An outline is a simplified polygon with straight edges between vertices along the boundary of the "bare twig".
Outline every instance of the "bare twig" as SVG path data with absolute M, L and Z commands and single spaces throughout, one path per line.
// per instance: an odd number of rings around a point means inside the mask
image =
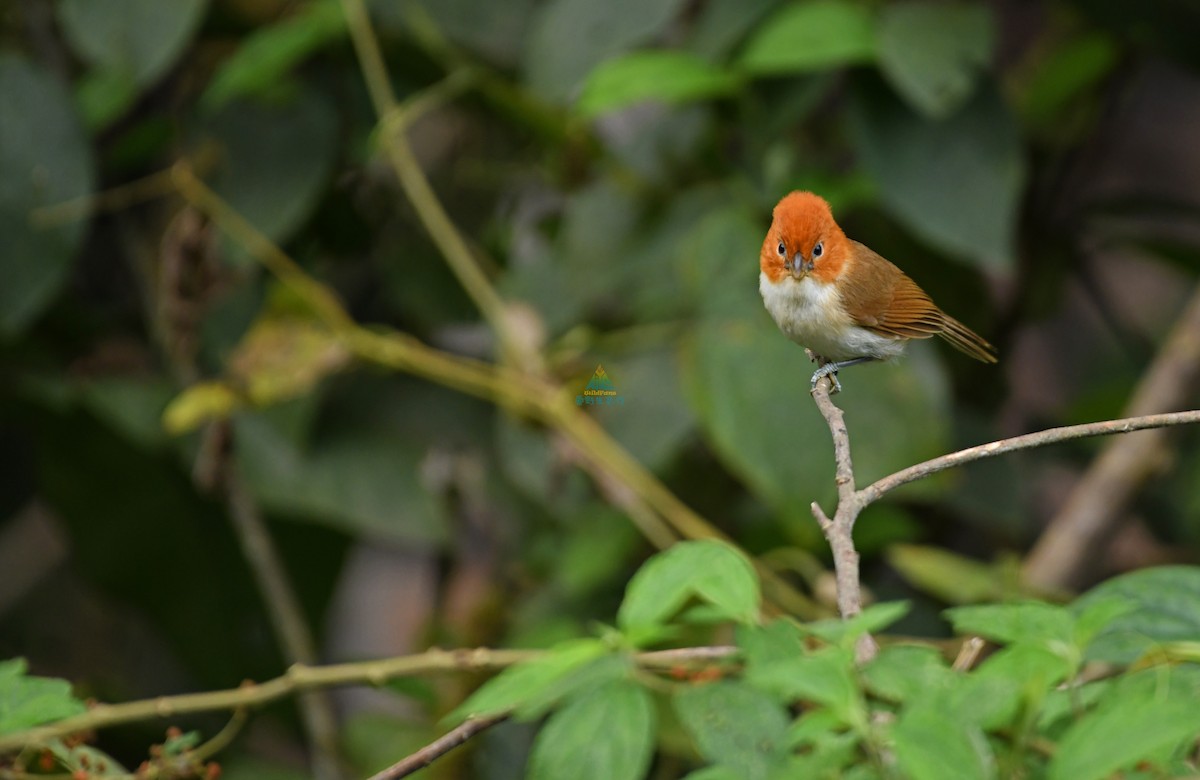
M 1051 521 L 1026 560 L 1024 575 L 1028 582 L 1039 588 L 1070 588 L 1082 585 L 1089 565 L 1113 538 L 1128 514 L 1126 510 L 1134 493 L 1168 461 L 1170 446 L 1165 430 L 1120 439 L 1109 444 L 1074 488 L 1056 517 Z M 1194 399 L 1194 392 L 1200 380 L 1200 292 L 1198 288 L 1154 361 L 1140 382 L 1127 408 L 1130 415 L 1147 415 L 1184 406 Z
M 814 502 L 812 510 L 831 548 L 835 567 L 839 611 L 845 619 L 861 612 L 861 588 L 859 580 L 859 558 L 853 543 L 852 534 L 855 521 L 863 509 L 887 493 L 903 485 L 947 469 L 985 458 L 1073 439 L 1200 423 L 1200 410 L 1150 415 L 1050 429 L 972 447 L 921 463 L 887 476 L 860 490 L 855 489 L 848 434 L 842 412 L 830 399 L 831 379 L 822 378 L 812 392 L 816 405 L 828 424 L 834 443 L 838 504 L 832 519 Z M 860 663 L 873 658 L 877 648 L 869 636 L 864 635 L 855 652 Z M 1200 342 L 1200 323 L 1196 323 L 1193 337 Z
M 378 773 L 371 776 L 368 780 L 395 780 L 406 777 L 423 768 L 428 766 L 434 761 L 483 731 L 508 719 L 508 712 L 493 716 L 469 719 L 433 742 Z
M 361 662 L 318 666 L 295 664 L 284 675 L 259 684 L 248 682 L 235 689 L 169 696 L 117 704 L 97 704 L 84 713 L 46 725 L 0 736 L 0 755 L 70 734 L 159 718 L 170 718 L 190 714 L 258 707 L 301 692 L 353 685 L 381 685 L 395 678 L 450 672 L 498 670 L 522 662 L 544 657 L 549 651 L 477 649 L 452 650 L 432 649 L 420 654 Z M 710 663 L 735 657 L 739 649 L 729 646 L 705 646 L 635 654 L 632 659 L 639 667 L 652 670 L 668 670 L 681 665 Z

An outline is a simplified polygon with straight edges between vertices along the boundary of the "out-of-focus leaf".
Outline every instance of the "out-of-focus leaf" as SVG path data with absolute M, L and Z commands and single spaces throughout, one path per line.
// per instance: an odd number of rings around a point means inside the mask
M 590 73 L 585 83 L 577 107 L 586 116 L 594 116 L 645 100 L 655 100 L 670 103 L 680 103 L 718 96 L 731 92 L 737 85 L 737 79 L 732 73 L 685 52 L 663 50 L 634 52 L 602 63 Z
M 534 697 L 539 697 L 566 677 L 605 655 L 609 651 L 600 639 L 577 639 L 565 642 L 555 647 L 545 656 L 509 667 L 485 683 L 445 718 L 454 723 L 470 717 L 479 717 L 497 714 L 517 709 Z
M 163 443 L 165 438 L 162 423 L 162 415 L 174 392 L 173 384 L 162 378 L 139 378 L 112 376 L 93 379 L 84 383 L 80 389 L 80 399 L 94 414 L 125 435 L 132 441 L 144 447 L 153 447 Z
M 648 560 L 629 582 L 617 619 L 623 630 L 632 631 L 663 625 L 693 598 L 714 608 L 720 617 L 739 622 L 753 622 L 758 614 L 760 599 L 759 584 L 752 565 L 744 556 L 729 545 L 715 540 L 698 540 L 678 543 Z
M 776 6 L 780 4 L 781 0 L 710 0 L 701 8 L 689 41 L 689 48 L 701 56 L 713 61 L 725 60 L 726 56 L 762 18 Z
M 1200 566 L 1165 566 L 1136 571 L 1108 580 L 1087 593 L 1070 607 L 1073 612 L 1080 613 L 1101 600 L 1118 597 L 1130 605 L 1129 609 L 1108 623 L 1091 644 L 1086 653 L 1088 659 L 1121 664 L 1130 663 L 1159 644 L 1172 641 L 1200 639 Z
M 743 683 L 732 681 L 722 681 L 711 684 L 690 686 L 679 691 L 673 701 L 677 716 L 694 740 L 701 755 L 711 762 L 726 768 L 743 780 L 759 780 L 768 777 L 773 769 L 782 765 L 787 752 L 785 746 L 789 719 L 783 707 L 770 696 Z
M 23 658 L 0 661 L 0 734 L 12 733 L 35 726 L 59 720 L 85 712 L 86 706 L 72 695 L 70 683 L 64 680 L 31 676 L 27 674 L 27 665 Z
M 19 55 L 0 52 L 0 259 L 0 335 L 15 335 L 25 328 L 57 292 L 66 279 L 85 227 L 81 220 L 60 218 L 50 222 L 33 219 L 33 210 L 88 195 L 93 187 L 93 165 L 90 147 L 74 111 L 69 95 L 52 75 Z
M 1054 121 L 1064 107 L 1086 93 L 1113 70 L 1119 60 L 1119 50 L 1111 37 L 1099 32 L 1087 32 L 1045 50 L 1044 56 L 1029 68 L 1029 76 L 1019 93 L 1018 107 L 1026 121 L 1034 125 L 1043 125 Z
M 873 694 L 898 703 L 907 702 L 919 697 L 930 689 L 942 686 L 946 678 L 954 673 L 938 649 L 931 647 L 908 645 L 896 645 L 883 648 L 879 653 L 862 671 L 867 687 Z
M 879 58 L 882 72 L 911 105 L 930 117 L 941 118 L 953 113 L 969 97 L 982 70 L 990 60 L 993 46 L 993 22 L 990 9 L 982 4 L 974 3 L 921 2 L 888 4 L 881 11 L 879 30 Z
M 350 352 L 341 340 L 326 327 L 310 319 L 266 316 L 253 325 L 228 361 L 228 367 L 235 383 L 253 404 L 264 406 L 308 393 L 322 379 L 345 368 L 351 361 Z
M 880 197 L 889 210 L 917 235 L 950 253 L 990 268 L 1003 269 L 1011 266 L 1019 192 L 1026 173 L 1018 130 L 1002 99 L 991 89 L 982 89 L 955 114 L 938 122 L 918 115 L 883 90 L 863 88 L 856 92 L 850 115 L 854 141 L 860 163 L 879 185 Z
M 695 419 L 684 398 L 680 385 L 676 355 L 667 349 L 654 349 L 641 352 L 616 355 L 604 361 L 623 404 L 592 407 L 588 411 L 639 461 L 653 468 L 663 467 L 676 452 L 694 426 Z
M 397 754 L 411 754 L 440 736 L 440 731 L 424 721 L 391 713 L 363 711 L 350 716 L 340 728 L 341 745 L 344 754 L 353 765 L 358 775 L 367 776 L 382 771 L 395 763 Z M 272 772 L 263 766 L 262 780 L 306 780 L 307 775 L 295 778 L 285 774 L 275 779 Z M 245 780 L 259 780 L 260 775 L 248 773 L 240 776 Z M 222 780 L 228 777 L 231 772 L 221 771 Z M 234 774 L 236 780 L 240 775 Z
M 265 508 L 301 517 L 359 533 L 374 534 L 389 538 L 428 542 L 444 540 L 446 532 L 442 507 L 421 481 L 419 471 L 423 450 L 413 442 L 398 440 L 385 430 L 342 425 L 302 449 L 265 421 L 261 415 L 246 414 L 235 419 L 236 460 L 248 487 Z
M 1122 680 L 1096 709 L 1071 726 L 1063 736 L 1049 765 L 1047 776 L 1050 780 L 1100 780 L 1144 760 L 1161 765 L 1161 760 L 1183 744 L 1193 742 L 1200 731 L 1200 707 L 1196 706 L 1196 690 L 1183 690 L 1167 681 L 1158 669 L 1140 673 L 1149 676 L 1149 685 L 1135 685 L 1133 678 Z
M 898 544 L 890 547 L 887 552 L 888 563 L 913 586 L 950 604 L 967 604 L 997 600 L 1006 593 L 1003 573 L 997 567 L 970 559 L 939 547 L 908 544 Z
M 126 112 L 133 104 L 139 93 L 139 86 L 132 76 L 125 71 L 91 70 L 76 82 L 75 98 L 83 120 L 87 127 L 94 130 L 105 128 Z
M 524 69 L 530 88 L 547 98 L 560 101 L 570 98 L 594 66 L 604 60 L 654 38 L 676 15 L 683 4 L 683 0 L 611 0 L 602 4 L 589 0 L 553 0 L 541 8 L 533 25 L 525 51 Z
M 211 420 L 225 419 L 245 406 L 245 399 L 226 383 L 218 381 L 210 381 L 197 383 L 189 387 L 169 402 L 163 412 L 162 423 L 164 430 L 171 435 L 178 435 L 190 432 Z
M 977 727 L 931 708 L 920 708 L 902 714 L 890 731 L 891 741 L 900 764 L 906 775 L 914 780 L 985 780 L 996 776 L 995 760 L 986 737 Z
M 201 99 L 201 103 L 211 108 L 219 108 L 232 99 L 261 93 L 272 88 L 298 64 L 317 50 L 345 36 L 346 28 L 340 4 L 334 0 L 316 0 L 302 7 L 293 15 L 259 30 L 245 38 L 235 53 L 221 64 Z
M 746 681 L 755 687 L 788 701 L 800 700 L 818 703 L 827 707 L 845 724 L 857 727 L 866 727 L 866 712 L 855 677 L 853 651 L 837 647 L 827 647 L 806 655 L 798 655 L 768 663 L 757 663 L 747 668 Z
M 911 603 L 907 601 L 894 601 L 875 604 L 868 606 L 858 615 L 849 619 L 836 618 L 816 621 L 802 625 L 801 630 L 831 644 L 837 644 L 847 648 L 852 647 L 856 640 L 864 634 L 879 632 L 903 618 L 911 609 Z
M 755 75 L 764 75 L 815 71 L 872 61 L 876 55 L 876 37 L 875 22 L 866 6 L 847 0 L 808 0 L 800 3 L 789 4 L 767 18 L 747 44 L 738 63 L 742 70 Z
M 57 4 L 59 21 L 71 45 L 84 59 L 101 69 L 129 73 L 139 84 L 149 85 L 158 79 L 180 56 L 203 17 L 208 4 L 207 0 L 172 0 L 166 3 L 159 0 L 62 0 Z
M 229 104 L 211 119 L 207 137 L 217 143 L 218 160 L 211 181 L 214 190 L 233 208 L 272 240 L 283 241 L 307 218 L 328 178 L 337 149 L 337 116 L 326 100 L 315 91 L 307 91 L 288 103 L 267 105 L 258 102 L 240 101 Z
M 1016 603 L 957 607 L 949 609 L 944 613 L 952 623 L 956 632 L 965 635 L 977 635 L 1003 643 L 1028 643 L 1045 646 L 1068 647 L 1073 644 L 1075 620 L 1067 608 L 1043 602 L 1028 601 Z
M 612 682 L 573 700 L 549 718 L 536 738 L 531 752 L 528 776 L 536 780 L 556 780 L 569 777 L 581 780 L 640 780 L 648 769 L 655 740 L 655 714 L 652 700 L 641 686 L 626 680 Z
M 369 0 L 372 16 L 385 31 L 398 30 L 408 27 L 412 21 L 413 6 L 417 6 L 427 17 L 438 33 L 472 51 L 500 64 L 511 66 L 518 64 L 523 53 L 535 13 L 542 4 L 535 0 L 506 0 L 502 4 L 491 0 L 416 0 L 412 3 L 398 3 L 393 0 Z

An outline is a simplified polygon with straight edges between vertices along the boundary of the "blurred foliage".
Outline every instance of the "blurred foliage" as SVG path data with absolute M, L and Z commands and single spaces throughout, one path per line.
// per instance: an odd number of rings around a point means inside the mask
M 316 0 L 18 0 L 0 7 L 0 451 L 1 658 L 26 656 L 36 674 L 72 679 L 81 695 L 118 700 L 272 677 L 285 665 L 218 488 L 232 474 L 262 511 L 326 656 L 418 652 L 431 643 L 542 646 L 573 638 L 580 665 L 610 658 L 606 643 L 581 639 L 597 619 L 660 639 L 693 640 L 689 619 L 747 621 L 750 572 L 739 557 L 655 563 L 627 582 L 654 548 L 635 532 L 628 487 L 589 478 L 587 455 L 559 432 L 437 383 L 364 364 L 296 292 L 255 262 L 261 252 L 181 196 L 170 168 L 181 160 L 373 332 L 387 329 L 456 355 L 502 363 L 497 337 L 458 282 L 389 168 L 388 128 L 403 127 L 440 200 L 506 304 L 505 319 L 534 357 L 521 365 L 573 400 L 602 364 L 623 404 L 579 407 L 696 512 L 830 611 L 827 553 L 808 506 L 835 496 L 830 435 L 806 394 L 811 365 L 772 325 L 757 296 L 757 252 L 772 204 L 791 188 L 815 189 L 830 201 L 846 231 L 903 267 L 947 309 L 1001 347 L 1002 368 L 970 364 L 936 344 L 915 344 L 903 362 L 848 370 L 842 396 L 861 482 L 958 447 L 1054 424 L 1117 416 L 1200 269 L 1199 163 L 1192 143 L 1169 145 L 1171 129 L 1197 128 L 1200 10 L 1175 0 L 1057 0 L 1046 4 L 975 0 L 423 0 L 368 3 L 401 113 L 379 124 L 341 1 Z M 730 679 L 664 700 L 629 682 L 629 664 L 610 664 L 555 712 L 534 744 L 519 728 L 432 772 L 490 778 L 559 776 L 569 758 L 554 749 L 615 722 L 624 727 L 592 757 L 608 776 L 681 776 L 706 759 L 694 778 L 770 776 L 776 758 L 802 744 L 814 767 L 841 767 L 863 747 L 844 719 L 873 677 L 842 690 L 850 703 Z M 1017 562 L 1098 445 L 1084 442 L 982 464 L 902 489 L 863 516 L 864 583 L 881 598 L 912 600 L 898 632 L 939 637 L 951 631 L 939 608 L 1018 597 Z M 1174 718 L 1176 705 L 1130 675 L 1130 711 L 1103 703 L 1073 726 L 1032 709 L 1002 737 L 1062 739 L 1051 777 L 1102 776 L 1139 759 L 1174 761 L 1177 743 L 1128 740 L 1128 752 L 1099 758 L 1087 751 L 1128 717 Z M 1183 437 L 1173 475 L 1154 481 L 1134 508 L 1144 540 L 1093 565 L 1093 579 L 1152 562 L 1194 560 L 1200 538 L 1199 455 L 1194 434 Z M 938 777 L 929 735 L 955 734 L 954 749 L 988 777 L 1001 721 L 957 720 L 908 689 L 895 695 L 897 754 L 915 777 Z M 468 691 L 440 683 L 421 696 L 392 692 L 348 721 L 345 756 L 364 772 L 397 755 L 379 748 L 388 726 L 424 736 Z M 294 709 L 282 704 L 259 716 L 276 727 L 231 749 L 229 777 L 295 777 L 271 740 L 303 741 Z M 161 735 L 148 725 L 102 738 L 107 752 L 132 766 Z M 77 703 L 59 688 L 43 710 L 0 700 L 0 713 L 26 725 L 67 715 Z M 986 663 L 1027 664 L 1067 680 L 1025 637 L 1003 637 L 1011 645 Z M 951 673 L 940 660 L 892 647 L 876 664 L 892 671 L 910 661 L 941 682 Z M 1102 637 L 1072 645 L 1129 664 L 1147 651 Z M 398 578 L 364 583 L 363 551 L 395 555 Z M 796 657 L 841 679 L 850 672 L 836 638 L 827 652 Z M 1156 620 L 1159 588 L 1122 594 L 1142 607 L 1112 623 Z M 8 661 L 0 684 L 35 694 L 46 681 Z M 1194 603 L 1161 641 L 1200 640 Z M 786 707 L 798 697 L 823 705 L 794 723 Z M 1160 574 L 1181 594 L 1192 574 Z M 769 626 L 763 642 L 796 640 Z

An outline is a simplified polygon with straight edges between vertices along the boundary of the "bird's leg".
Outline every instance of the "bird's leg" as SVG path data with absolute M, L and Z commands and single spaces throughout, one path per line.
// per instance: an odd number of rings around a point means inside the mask
M 823 362 L 814 373 L 811 380 L 811 390 L 815 390 L 816 382 L 825 376 L 829 376 L 833 386 L 830 394 L 835 394 L 841 391 L 841 386 L 836 373 L 843 368 L 862 363 L 877 360 L 873 357 L 865 356 L 843 361 L 833 361 Z

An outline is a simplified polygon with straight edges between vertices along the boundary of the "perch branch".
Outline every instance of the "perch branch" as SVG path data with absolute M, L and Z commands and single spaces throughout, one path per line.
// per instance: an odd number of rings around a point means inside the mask
M 1088 568 L 1116 534 L 1128 514 L 1126 510 L 1135 492 L 1160 470 L 1169 457 L 1170 444 L 1165 430 L 1133 436 L 1110 442 L 1072 490 L 1059 512 L 1051 521 L 1026 560 L 1024 574 L 1026 581 L 1039 588 L 1072 588 L 1083 585 Z M 1126 411 L 1131 415 L 1146 415 L 1184 407 L 1194 400 L 1194 392 L 1200 381 L 1200 288 L 1196 289 L 1165 343 L 1139 383 Z
M 548 651 L 524 650 L 498 650 L 479 648 L 451 650 L 433 649 L 420 654 L 368 661 L 318 666 L 294 664 L 285 674 L 262 683 L 247 682 L 235 689 L 167 696 L 118 704 L 97 704 L 81 714 L 54 723 L 0 736 L 0 755 L 74 733 L 160 718 L 169 718 L 198 713 L 258 707 L 297 693 L 351 685 L 381 685 L 393 679 L 435 673 L 496 670 L 546 656 Z M 731 646 L 704 646 L 634 654 L 633 658 L 640 668 L 652 670 L 668 670 L 681 665 L 710 663 L 734 657 L 739 649 Z

